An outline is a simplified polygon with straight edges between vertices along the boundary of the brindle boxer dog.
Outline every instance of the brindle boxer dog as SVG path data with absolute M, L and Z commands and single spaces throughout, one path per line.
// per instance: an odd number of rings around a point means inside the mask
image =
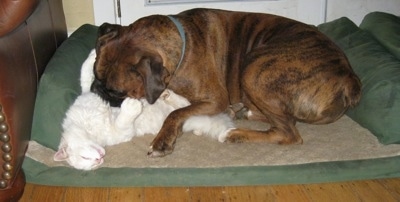
M 142 18 L 128 26 L 104 24 L 99 28 L 99 37 L 96 45 L 97 55 L 95 66 L 95 80 L 91 89 L 114 105 L 118 105 L 127 96 L 137 98 L 145 97 L 149 103 L 154 103 L 164 89 L 168 88 L 185 97 L 191 102 L 190 106 L 172 112 L 165 121 L 160 131 L 153 141 L 148 155 L 153 157 L 166 155 L 172 152 L 177 138 L 182 133 L 181 128 L 185 120 L 194 115 L 211 115 L 223 112 L 229 105 L 243 103 L 249 110 L 247 114 L 249 119 L 261 119 L 270 123 L 271 127 L 266 131 L 258 131 L 246 129 L 234 129 L 228 134 L 226 142 L 262 142 L 282 144 L 301 144 L 302 139 L 295 125 L 298 121 L 313 124 L 321 124 L 330 123 L 340 118 L 348 108 L 356 105 L 360 99 L 361 84 L 342 51 L 330 40 L 314 27 L 299 22 L 275 15 L 204 9 L 193 9 L 171 16 L 155 15 Z

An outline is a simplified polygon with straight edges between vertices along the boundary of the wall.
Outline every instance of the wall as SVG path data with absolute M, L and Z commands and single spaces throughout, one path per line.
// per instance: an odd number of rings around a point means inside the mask
M 115 17 L 115 10 L 113 10 L 114 4 L 108 0 L 94 0 L 95 14 L 95 23 L 98 25 L 104 22 L 116 22 L 126 26 L 141 17 L 153 14 L 173 14 L 181 12 L 181 11 L 197 7 L 215 8 L 233 10 L 239 11 L 260 12 L 275 14 L 284 16 L 302 21 L 311 24 L 318 24 L 322 22 L 325 16 L 325 0 L 248 0 L 224 2 L 222 0 L 218 2 L 189 3 L 154 5 L 145 5 L 144 0 L 120 0 L 121 4 L 122 17 L 119 19 Z
M 95 0 L 63 0 L 63 5 L 66 18 L 66 21 L 69 34 L 70 33 L 78 28 L 83 24 L 94 24 L 94 22 L 93 1 L 97 1 Z
M 113 0 L 64 0 L 63 2 L 69 33 L 76 29 L 81 25 L 87 23 L 99 25 L 105 21 L 114 23 L 119 22 L 126 24 L 138 17 L 145 15 L 151 12 L 162 13 L 172 13 L 171 7 L 161 6 L 144 7 L 144 0 L 120 0 L 128 5 L 122 9 L 124 12 L 133 14 L 133 17 L 128 18 L 123 22 L 115 16 L 115 8 Z M 364 16 L 371 11 L 382 11 L 392 13 L 396 15 L 400 15 L 400 0 L 382 0 L 378 1 L 374 0 L 327 0 L 326 20 L 329 21 L 336 19 L 343 16 L 347 16 L 357 24 L 359 24 Z M 313 24 L 319 23 L 315 20 L 322 20 L 319 12 L 323 12 L 322 8 L 324 0 L 282 0 L 279 2 L 270 2 L 271 7 L 265 8 L 266 12 L 270 12 L 283 15 L 290 17 L 301 18 L 300 20 Z M 275 7 L 280 4 L 286 5 L 284 9 L 280 10 Z M 310 3 L 314 6 L 309 7 Z M 301 4 L 297 2 L 306 2 Z M 262 1 L 258 2 L 262 5 Z
M 143 6 L 143 0 L 121 0 L 121 7 L 122 13 L 121 24 L 127 25 L 131 23 L 141 17 L 153 14 L 173 14 L 181 12 L 181 11 L 197 7 L 217 8 L 231 10 L 240 11 L 259 12 L 276 14 L 293 18 L 298 19 L 302 21 L 313 21 L 301 16 L 303 13 L 308 14 L 311 12 L 298 12 L 299 5 L 305 0 L 290 0 L 270 1 L 266 0 L 258 1 L 240 1 L 224 2 L 202 3 L 171 4 L 167 5 L 161 5 Z M 317 2 L 322 0 L 313 0 Z M 311 8 L 312 4 L 309 5 Z
M 327 21 L 333 20 L 343 16 L 347 16 L 349 18 L 358 25 L 359 25 L 366 14 L 373 11 L 381 11 L 391 13 L 400 16 L 400 0 L 378 0 L 380 1 L 374 0 L 328 0 L 327 7 Z

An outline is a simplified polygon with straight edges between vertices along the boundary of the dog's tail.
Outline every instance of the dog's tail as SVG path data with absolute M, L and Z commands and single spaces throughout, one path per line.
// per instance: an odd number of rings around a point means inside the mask
M 353 73 L 351 73 L 346 77 L 344 82 L 345 84 L 343 88 L 343 96 L 344 102 L 346 107 L 355 107 L 359 102 L 361 98 L 361 90 L 362 92 L 361 85 L 362 87 L 360 79 Z

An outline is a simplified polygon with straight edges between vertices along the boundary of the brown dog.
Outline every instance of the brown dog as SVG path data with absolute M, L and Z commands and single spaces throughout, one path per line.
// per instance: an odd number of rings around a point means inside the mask
M 149 103 L 154 103 L 164 89 L 168 88 L 185 97 L 191 102 L 190 106 L 174 111 L 167 117 L 161 130 L 151 144 L 149 156 L 163 156 L 172 152 L 177 138 L 181 133 L 181 128 L 185 120 L 194 115 L 210 115 L 223 112 L 231 104 L 243 103 L 249 110 L 248 117 L 268 121 L 272 127 L 266 131 L 255 131 L 243 129 L 232 130 L 227 137 L 227 142 L 263 142 L 283 144 L 295 144 L 302 143 L 302 139 L 294 124 L 298 121 L 315 124 L 331 123 L 341 117 L 348 108 L 357 104 L 360 98 L 361 85 L 359 80 L 352 70 L 345 56 L 338 47 L 314 27 L 292 20 L 274 15 L 203 9 L 194 9 L 172 16 L 154 15 L 140 19 L 129 26 L 124 27 L 117 25 L 103 24 L 99 30 L 99 36 L 96 47 L 97 55 L 95 66 L 95 80 L 91 89 L 114 105 L 118 105 L 126 96 L 137 98 L 145 97 Z

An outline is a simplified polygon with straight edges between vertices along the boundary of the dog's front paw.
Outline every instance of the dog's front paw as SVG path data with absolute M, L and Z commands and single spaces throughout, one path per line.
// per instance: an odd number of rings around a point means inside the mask
M 132 98 L 125 98 L 121 105 L 121 112 L 123 113 L 127 113 L 133 115 L 131 116 L 136 116 L 140 114 L 142 111 L 142 104 L 139 100 Z
M 173 151 L 173 149 L 172 148 L 160 149 L 154 149 L 153 146 L 150 146 L 150 150 L 149 150 L 147 155 L 150 157 L 154 158 L 155 157 L 163 157 L 167 155 L 172 153 Z
M 247 141 L 247 138 L 243 136 L 235 134 L 234 135 L 230 135 L 223 139 L 223 142 L 230 143 L 242 143 Z
M 174 148 L 173 145 L 170 145 L 168 144 L 164 141 L 160 140 L 156 138 L 150 146 L 150 148 L 147 154 L 150 157 L 162 157 L 172 153 Z
M 247 142 L 248 140 L 248 136 L 246 136 L 246 133 L 239 129 L 231 128 L 233 129 L 228 129 L 225 134 L 222 135 L 218 138 L 220 142 L 231 143 L 240 143 Z

